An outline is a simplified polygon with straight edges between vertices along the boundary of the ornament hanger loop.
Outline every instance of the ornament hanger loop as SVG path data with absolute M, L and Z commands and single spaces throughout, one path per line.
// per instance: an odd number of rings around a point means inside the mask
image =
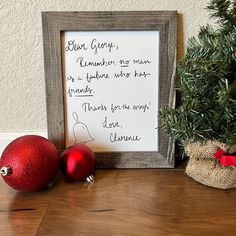
M 4 166 L 0 169 L 0 173 L 2 176 L 6 176 L 11 173 L 11 167 L 5 166 Z
M 94 176 L 92 175 L 91 175 L 87 177 L 86 180 L 89 184 L 94 184 L 95 182 Z

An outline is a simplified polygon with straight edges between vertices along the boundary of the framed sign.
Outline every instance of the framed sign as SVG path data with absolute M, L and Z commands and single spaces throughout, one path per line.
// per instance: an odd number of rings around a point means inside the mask
M 160 126 L 159 109 L 164 106 L 174 107 L 175 97 L 173 86 L 175 78 L 176 54 L 176 25 L 177 11 L 149 11 L 145 12 L 42 12 L 46 87 L 48 136 L 62 152 L 67 147 L 77 143 L 84 143 L 96 153 L 98 168 L 141 168 L 174 167 L 174 141 L 167 136 Z

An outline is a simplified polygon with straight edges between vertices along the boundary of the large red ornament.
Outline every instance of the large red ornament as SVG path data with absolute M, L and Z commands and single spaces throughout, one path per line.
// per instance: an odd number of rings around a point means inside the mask
M 88 147 L 83 144 L 75 144 L 64 151 L 61 156 L 61 169 L 63 173 L 67 178 L 70 181 L 75 181 L 86 180 L 86 179 L 90 182 L 94 181 L 92 176 L 91 176 L 95 169 L 96 164 L 95 155 Z
M 52 180 L 56 177 L 59 169 L 59 164 L 60 160 L 58 151 L 54 144 L 47 139 L 40 136 L 34 135 L 27 135 L 18 138 L 11 142 L 5 149 L 2 154 L 0 161 L 1 174 L 5 182 L 13 188 L 17 190 L 31 192 L 41 190 L 47 187 Z

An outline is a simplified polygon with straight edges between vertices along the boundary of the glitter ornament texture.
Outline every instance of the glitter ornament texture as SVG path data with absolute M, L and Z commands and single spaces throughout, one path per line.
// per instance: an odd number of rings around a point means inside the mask
M 90 178 L 89 178 L 95 170 L 96 164 L 95 154 L 86 145 L 82 144 L 76 144 L 68 148 L 62 153 L 61 158 L 60 164 L 62 172 L 66 177 L 68 181 L 81 181 L 86 180 L 91 183 Z
M 60 164 L 59 154 L 57 149 L 53 143 L 47 139 L 40 136 L 34 135 L 27 135 L 18 138 L 11 142 L 5 149 L 2 154 L 0 161 L 0 167 L 2 176 L 5 182 L 13 188 L 21 191 L 32 192 L 41 190 L 47 187 L 53 180 L 56 176 L 59 170 L 59 162 Z

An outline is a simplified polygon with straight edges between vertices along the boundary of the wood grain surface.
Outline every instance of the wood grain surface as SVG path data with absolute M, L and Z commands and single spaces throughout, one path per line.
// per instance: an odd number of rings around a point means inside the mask
M 224 191 L 206 187 L 194 181 L 185 175 L 183 169 L 140 169 L 138 170 L 98 170 L 95 175 L 96 181 L 94 185 L 88 185 L 82 182 L 72 183 L 65 182 L 62 176 L 58 177 L 54 187 L 42 192 L 34 193 L 20 193 L 13 190 L 1 180 L 0 185 L 1 189 L 0 200 L 0 235 L 6 236 L 19 235 L 55 236 L 76 235 L 100 236 L 125 235 L 133 236 L 140 235 L 154 236 L 169 235 L 235 235 L 236 215 L 236 189 Z

